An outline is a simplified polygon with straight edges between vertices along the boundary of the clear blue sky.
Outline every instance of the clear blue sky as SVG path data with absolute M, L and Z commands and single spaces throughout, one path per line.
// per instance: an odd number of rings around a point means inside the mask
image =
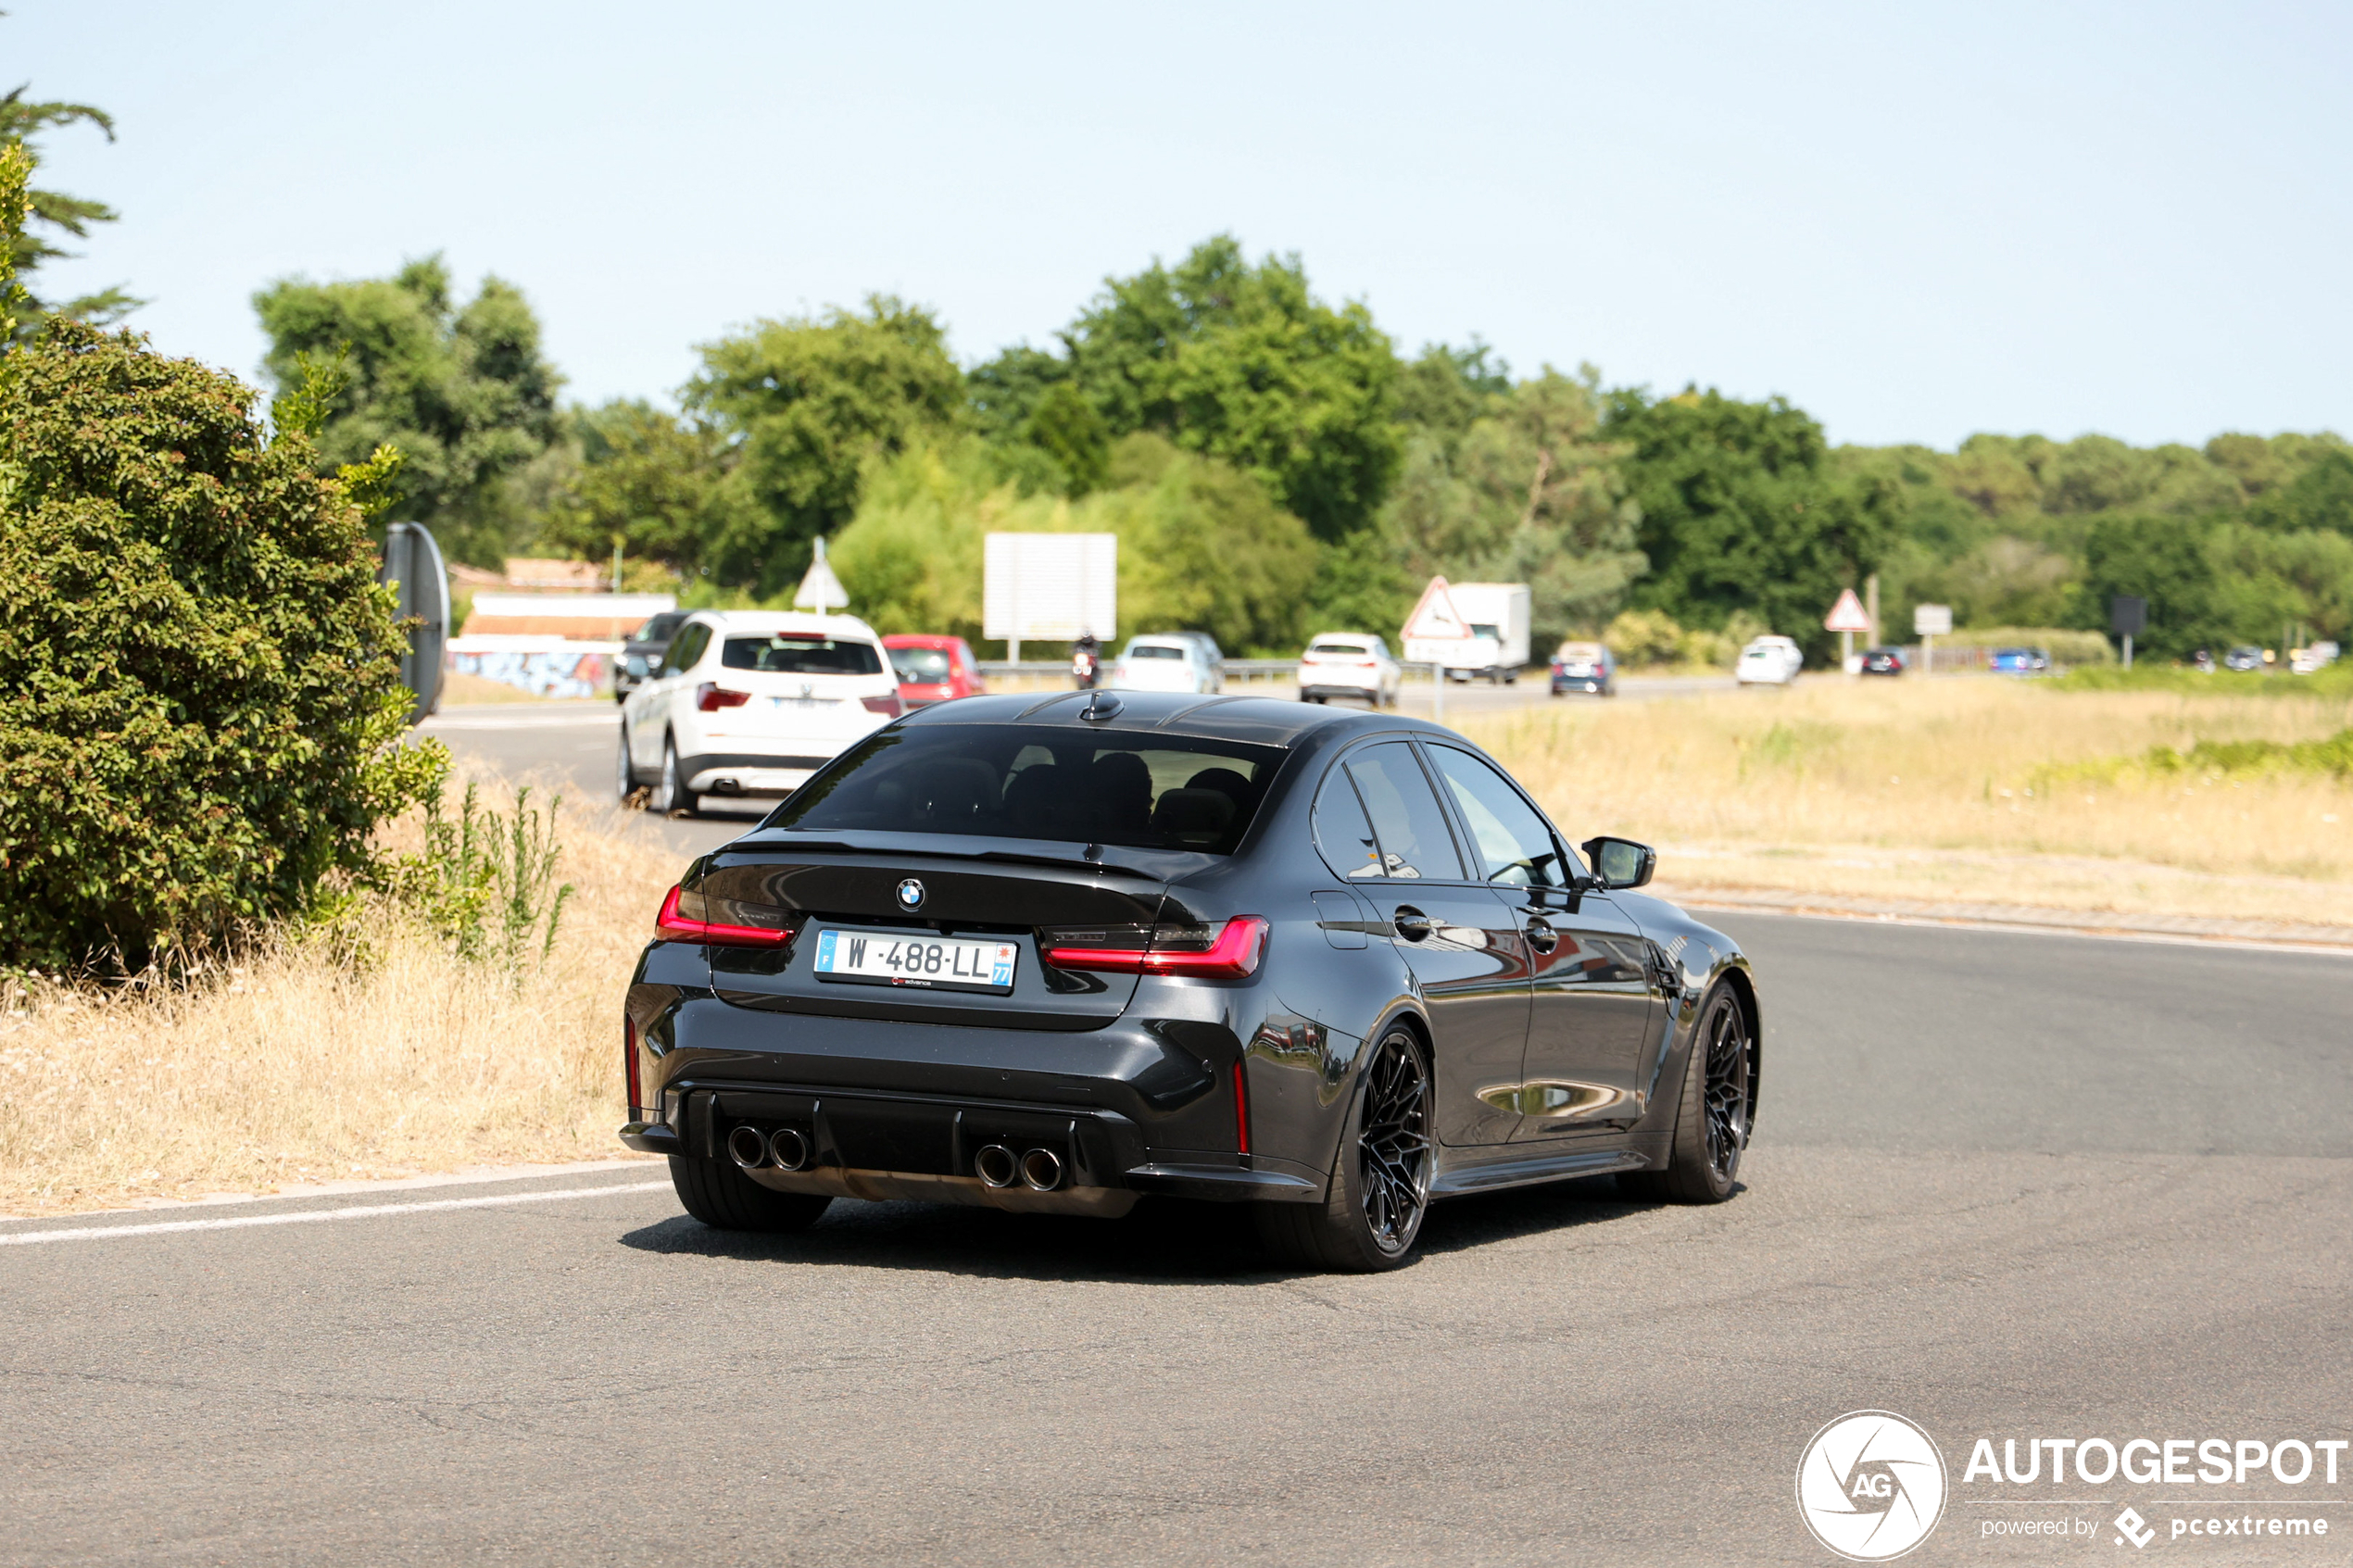
M 261 350 L 248 298 L 276 276 L 365 277 L 440 248 L 465 283 L 494 270 L 527 291 L 574 397 L 667 395 L 692 370 L 693 346 L 735 324 L 892 291 L 937 308 L 968 363 L 1022 338 L 1043 345 L 1101 281 L 1229 229 L 1252 251 L 1298 251 L 1327 297 L 1363 297 L 1403 348 L 1483 333 L 1520 370 L 1592 360 L 1610 381 L 1792 397 L 1843 441 L 1952 443 L 1977 430 L 2198 441 L 2221 430 L 2353 429 L 2353 6 L 2125 5 L 1100 6 L 309 4 L 16 0 L 0 26 L 0 75 L 116 113 L 118 143 L 78 130 L 52 138 L 46 180 L 122 211 L 48 287 L 124 283 L 154 301 L 133 320 L 163 347 L 253 374 Z

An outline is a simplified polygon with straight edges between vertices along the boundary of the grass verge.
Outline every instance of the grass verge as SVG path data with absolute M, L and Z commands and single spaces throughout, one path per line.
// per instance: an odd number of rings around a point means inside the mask
M 459 958 L 449 941 L 393 904 L 364 900 L 330 928 L 265 945 L 184 985 L 105 993 L 57 984 L 15 985 L 0 1001 L 0 1213 L 47 1213 L 226 1192 L 268 1192 L 288 1184 L 418 1174 L 492 1162 L 603 1159 L 624 1153 L 612 1135 L 623 1120 L 619 997 L 676 859 L 623 834 L 613 817 L 566 809 L 558 872 L 574 884 L 559 941 L 544 963 L 507 966 Z
M 1463 728 L 1505 761 L 1574 836 L 1618 832 L 1661 847 L 1661 883 L 1685 890 L 1719 886 L 2353 925 L 2353 785 L 2327 770 L 2154 770 L 2140 763 L 2160 746 L 2186 758 L 2298 755 L 2353 721 L 2353 698 L 2323 690 L 2277 695 L 2220 687 L 2113 690 L 1967 677 L 1927 681 L 1803 683 L 1790 691 L 1750 691 L 1670 702 L 1562 704 L 1530 715 L 1473 720 Z

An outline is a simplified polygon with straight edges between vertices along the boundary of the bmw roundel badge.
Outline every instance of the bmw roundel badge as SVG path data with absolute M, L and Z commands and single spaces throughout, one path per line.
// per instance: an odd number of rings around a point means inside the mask
M 919 879 L 908 878 L 899 884 L 896 890 L 897 900 L 902 909 L 911 911 L 920 909 L 925 897 L 925 887 Z

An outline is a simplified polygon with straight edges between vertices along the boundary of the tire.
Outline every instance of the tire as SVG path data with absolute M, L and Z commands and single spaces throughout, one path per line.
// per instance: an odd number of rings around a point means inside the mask
M 823 1195 L 777 1192 L 756 1184 L 726 1160 L 674 1156 L 668 1157 L 674 1191 L 689 1215 L 706 1225 L 718 1230 L 777 1233 L 806 1231 L 825 1211 L 832 1199 Z
M 698 797 L 685 787 L 680 776 L 673 737 L 665 736 L 661 770 L 648 803 L 648 809 L 659 815 L 695 815 L 698 806 Z
M 1653 1199 L 1681 1204 L 1722 1203 L 1733 1194 L 1740 1162 L 1753 1128 L 1757 1044 L 1741 1002 L 1729 986 L 1719 984 L 1705 999 L 1685 1071 L 1668 1158 L 1663 1169 L 1629 1173 L 1618 1179 L 1631 1193 Z
M 1397 1269 L 1411 1261 L 1428 1209 L 1428 1194 L 1436 1146 L 1430 1129 L 1434 1089 L 1428 1060 L 1416 1036 L 1403 1025 L 1391 1026 L 1364 1072 L 1323 1204 L 1262 1204 L 1256 1215 L 1263 1244 L 1272 1258 L 1286 1266 L 1331 1272 L 1371 1273 Z
M 616 773 L 617 798 L 620 803 L 626 804 L 637 788 L 630 758 L 629 740 L 625 721 L 621 730 Z

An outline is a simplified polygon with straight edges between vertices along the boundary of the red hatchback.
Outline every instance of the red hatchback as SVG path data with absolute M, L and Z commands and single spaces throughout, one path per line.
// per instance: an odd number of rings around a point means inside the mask
M 896 671 L 901 701 L 911 709 L 954 698 L 985 693 L 987 688 L 968 643 L 957 636 L 902 633 L 885 636 L 882 640 Z

